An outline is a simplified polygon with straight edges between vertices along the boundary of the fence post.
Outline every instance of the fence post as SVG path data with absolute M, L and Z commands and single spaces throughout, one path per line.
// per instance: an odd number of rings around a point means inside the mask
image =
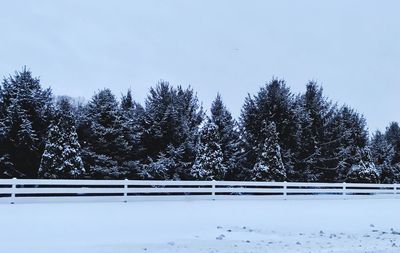
M 397 194 L 398 186 L 397 184 L 394 184 L 394 198 L 397 198 Z
M 342 193 L 344 199 L 346 199 L 346 182 L 343 182 Z
M 124 201 L 126 204 L 128 200 L 127 196 L 128 196 L 127 190 L 128 192 L 128 179 L 125 179 L 124 182 Z
M 287 200 L 287 183 L 285 180 L 283 183 L 283 190 L 284 200 Z
M 17 178 L 12 178 L 11 196 L 10 202 L 11 204 L 15 204 L 16 196 L 15 191 L 16 193 Z
M 216 188 L 215 184 L 215 180 L 212 180 L 212 200 L 215 200 L 215 188 Z

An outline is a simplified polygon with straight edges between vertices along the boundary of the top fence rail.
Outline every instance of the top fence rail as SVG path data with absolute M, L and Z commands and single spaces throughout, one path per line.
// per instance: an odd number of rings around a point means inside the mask
M 59 180 L 37 179 L 0 179 L 0 203 L 21 203 L 44 202 L 68 202 L 72 201 L 89 202 L 101 201 L 105 202 L 114 201 L 119 201 L 123 202 L 139 200 L 187 200 L 206 199 L 210 200 L 225 199 L 299 199 L 322 198 L 344 199 L 355 198 L 396 198 L 400 188 L 400 184 L 370 184 L 348 183 L 307 183 L 285 182 L 253 182 L 231 181 L 170 181 L 148 180 Z

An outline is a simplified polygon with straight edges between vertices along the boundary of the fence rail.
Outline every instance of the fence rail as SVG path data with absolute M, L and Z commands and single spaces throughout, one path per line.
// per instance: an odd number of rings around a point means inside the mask
M 183 181 L 115 180 L 54 180 L 32 179 L 0 179 L 0 203 L 58 202 L 81 201 L 85 202 L 104 201 L 119 201 L 123 202 L 139 200 L 178 200 L 183 199 L 187 200 L 206 199 L 212 200 L 223 199 L 288 199 L 331 198 L 338 199 L 361 198 L 396 198 L 400 188 L 400 184 L 367 184 L 345 183 L 306 183 L 284 182 L 249 182 L 227 181 Z

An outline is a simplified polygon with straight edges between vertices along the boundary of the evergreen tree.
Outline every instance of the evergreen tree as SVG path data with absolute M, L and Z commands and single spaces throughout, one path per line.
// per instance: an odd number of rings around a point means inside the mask
M 223 153 L 220 144 L 219 145 L 218 127 L 215 123 L 207 122 L 203 127 L 200 133 L 196 159 L 193 166 L 191 170 L 191 176 L 196 179 L 208 179 L 223 180 L 227 172 L 227 168 L 223 162 L 224 160 Z
M 15 75 L 4 79 L 0 93 L 0 118 L 0 168 L 3 168 L 2 176 L 11 177 L 17 177 L 36 178 L 41 156 L 44 148 L 44 141 L 47 135 L 47 129 L 53 114 L 52 98 L 50 89 L 42 90 L 39 78 L 34 78 L 29 70 L 25 68 L 20 72 L 16 72 Z
M 213 102 L 211 106 L 211 116 L 209 121 L 217 126 L 217 131 L 214 138 L 217 138 L 216 141 L 219 145 L 221 149 L 223 156 L 222 164 L 226 167 L 225 179 L 230 180 L 237 180 L 243 172 L 241 171 L 243 167 L 241 162 L 243 158 L 242 145 L 239 134 L 237 124 L 228 110 L 223 103 L 223 102 L 221 97 L 219 93 L 216 98 Z
M 138 165 L 139 161 L 145 159 L 144 153 L 144 149 L 142 143 L 142 138 L 144 131 L 142 127 L 142 122 L 144 118 L 144 110 L 142 106 L 133 100 L 131 90 L 128 90 L 127 94 L 122 97 L 121 102 L 121 112 L 122 128 L 124 137 L 127 141 L 128 145 L 130 149 L 127 155 L 124 159 L 127 166 L 130 167 L 129 164 L 135 166 L 130 170 L 132 171 L 136 170 Z
M 142 121 L 142 127 L 144 130 L 142 137 L 142 141 L 144 150 L 148 157 L 147 164 L 154 163 L 165 163 L 159 160 L 168 157 L 174 160 L 174 163 L 170 163 L 169 169 L 167 173 L 166 179 L 186 179 L 190 178 L 190 170 L 193 164 L 196 153 L 196 141 L 198 133 L 198 128 L 203 119 L 203 111 L 198 102 L 197 97 L 191 88 L 183 89 L 182 87 L 174 88 L 166 82 L 160 82 L 155 88 L 151 88 L 150 93 L 145 104 L 145 115 Z M 153 166 L 144 166 L 143 169 L 149 168 Z M 173 168 L 172 164 L 176 165 Z M 147 174 L 142 172 L 141 174 Z
M 92 99 L 85 108 L 85 112 L 78 132 L 80 142 L 82 146 L 82 157 L 87 170 L 89 174 L 92 178 L 125 178 L 132 172 L 123 166 L 128 153 L 131 149 L 124 135 L 122 118 L 120 109 L 117 101 L 112 93 L 109 89 L 105 89 L 94 95 Z
M 284 181 L 286 178 L 286 173 L 284 165 L 282 159 L 281 155 L 281 151 L 279 143 L 278 135 L 276 131 L 276 127 L 274 122 L 270 123 L 265 123 L 265 127 L 263 131 L 266 138 L 262 146 L 258 149 L 259 151 L 256 164 L 254 166 L 251 172 L 252 180 L 261 181 Z
M 392 164 L 400 164 L 400 127 L 398 123 L 396 122 L 392 122 L 386 130 L 385 135 L 388 142 L 392 145 L 394 153 L 393 155 Z
M 148 163 L 142 166 L 139 171 L 139 176 L 144 179 L 160 180 L 171 179 L 179 180 L 176 173 L 171 175 L 171 171 L 172 172 L 176 171 L 178 167 L 182 165 L 182 158 L 185 150 L 181 147 L 176 148 L 170 144 L 166 149 L 166 150 L 160 153 L 155 159 L 149 158 Z
M 392 148 L 392 155 L 390 165 L 385 167 L 389 170 L 386 182 L 390 182 L 399 183 L 400 181 L 400 128 L 398 123 L 396 122 L 392 122 L 386 130 L 385 135 L 386 140 Z M 389 175 L 392 174 L 394 175 Z
M 38 174 L 40 178 L 54 178 L 52 179 L 60 178 L 64 179 L 73 178 L 81 178 L 85 172 L 82 160 L 80 156 L 80 145 L 78 142 L 78 138 L 75 127 L 75 120 L 72 111 L 72 107 L 70 103 L 66 98 L 62 98 L 58 103 L 56 114 L 54 121 L 50 126 L 49 132 L 41 162 Z
M 259 148 L 262 147 L 266 138 L 265 131 L 262 131 L 265 123 L 275 123 L 277 132 L 280 137 L 279 144 L 281 148 L 282 159 L 288 171 L 293 169 L 294 161 L 293 152 L 296 147 L 296 116 L 295 105 L 293 96 L 283 80 L 278 80 L 274 79 L 260 90 L 255 97 L 248 96 L 245 101 L 241 116 L 241 126 L 246 147 L 247 158 L 247 167 L 252 168 L 256 162 L 258 154 L 260 153 Z
M 376 131 L 372 137 L 370 145 L 371 147 L 371 151 L 373 158 L 374 161 L 376 165 L 381 165 L 385 163 L 392 163 L 392 162 L 394 155 L 394 151 L 393 147 L 387 140 L 384 134 L 383 135 L 380 131 Z
M 368 134 L 364 117 L 349 107 L 348 106 L 344 106 L 338 110 L 329 122 L 327 126 L 327 141 L 323 146 L 330 152 L 328 157 L 324 158 L 325 167 L 324 170 L 324 181 L 331 182 L 343 182 L 345 179 L 351 167 L 358 164 L 361 158 L 359 150 L 364 149 L 368 143 Z
M 358 155 L 356 156 L 360 157 L 358 164 L 356 164 L 352 165 L 347 174 L 346 181 L 346 182 L 361 183 L 379 183 L 379 175 L 374 163 L 373 163 L 370 150 L 367 148 L 362 149 L 358 150 Z
M 298 125 L 297 136 L 298 145 L 296 151 L 296 162 L 294 174 L 290 176 L 293 181 L 324 181 L 328 180 L 324 177 L 325 171 L 328 166 L 325 162 L 325 159 L 332 157 L 332 152 L 326 147 L 325 143 L 330 141 L 327 138 L 327 127 L 335 112 L 335 108 L 323 95 L 323 89 L 314 82 L 309 82 L 306 87 L 306 93 L 296 98 L 296 112 Z
M 371 140 L 370 146 L 373 159 L 374 162 L 380 175 L 380 182 L 385 183 L 391 183 L 395 182 L 397 178 L 400 174 L 396 173 L 395 168 L 393 165 L 394 150 L 391 144 L 387 140 L 384 134 L 383 135 L 380 131 L 376 131 Z

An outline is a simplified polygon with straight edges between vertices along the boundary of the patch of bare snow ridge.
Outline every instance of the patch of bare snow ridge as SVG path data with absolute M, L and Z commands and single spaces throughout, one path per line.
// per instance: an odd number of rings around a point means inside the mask
M 279 233 L 275 231 L 265 231 L 256 229 L 234 227 L 226 229 L 221 227 L 221 234 L 217 236 L 215 241 L 197 236 L 192 240 L 182 240 L 177 242 L 173 241 L 166 244 L 149 244 L 137 245 L 136 250 L 146 252 L 208 252 L 212 253 L 255 252 L 274 252 L 278 253 L 295 252 L 333 252 L 342 253 L 371 252 L 375 253 L 380 252 L 385 253 L 396 252 L 400 252 L 400 247 L 398 235 L 385 231 L 373 231 L 364 234 L 344 233 L 326 233 L 323 231 L 316 233 Z
M 170 253 L 174 252 L 191 253 L 235 253 L 256 252 L 286 253 L 297 252 L 301 253 L 316 252 L 351 253 L 365 252 L 382 253 L 400 252 L 400 199 L 372 199 L 370 200 L 275 200 L 189 201 L 157 201 L 122 203 L 92 203 L 0 205 L 0 252 L 24 253 L 28 252 L 33 253 L 132 253 L 139 252 Z

